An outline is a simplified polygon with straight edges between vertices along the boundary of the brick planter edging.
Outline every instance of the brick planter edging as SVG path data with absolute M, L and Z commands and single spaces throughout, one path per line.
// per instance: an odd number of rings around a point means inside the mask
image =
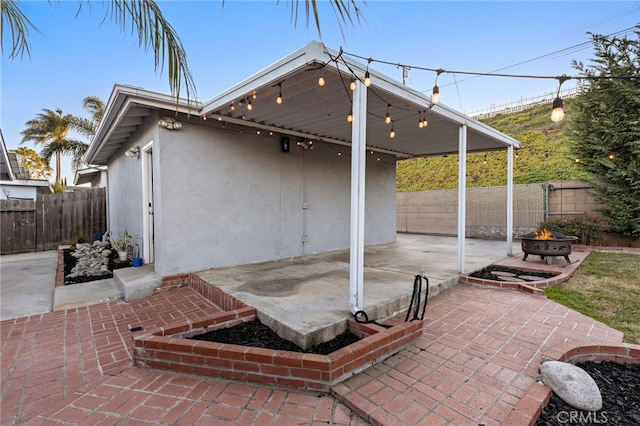
M 611 361 L 623 364 L 640 364 L 640 345 L 622 343 L 618 345 L 608 344 L 579 346 L 568 350 L 560 348 L 542 356 L 542 361 L 555 360 L 573 364 L 588 361 L 600 362 Z M 516 425 L 534 425 L 552 396 L 552 392 L 550 388 L 536 381 L 528 389 L 525 394 L 516 404 L 505 420 L 503 424 Z
M 225 327 L 229 327 L 255 318 L 256 310 L 250 306 L 227 312 L 223 312 L 206 319 L 193 322 L 186 321 L 164 327 L 133 339 L 133 363 L 138 366 L 245 381 L 302 389 L 327 392 L 331 386 L 398 352 L 414 340 L 421 336 L 422 322 L 401 323 L 388 329 L 370 324 L 360 324 L 348 319 L 348 327 L 351 332 L 359 336 L 361 340 L 327 355 L 293 352 L 188 339 L 184 338 Z

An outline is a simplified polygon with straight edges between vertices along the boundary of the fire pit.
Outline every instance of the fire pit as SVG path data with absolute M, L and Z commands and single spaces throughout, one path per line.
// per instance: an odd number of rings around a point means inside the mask
M 561 233 L 553 231 L 550 231 L 546 230 L 533 232 L 519 237 L 521 240 L 521 247 L 524 254 L 523 261 L 526 261 L 529 254 L 538 255 L 550 265 L 552 264 L 554 256 L 564 256 L 567 263 L 571 263 L 569 256 L 572 250 L 572 242 L 579 238 L 572 236 L 567 236 Z

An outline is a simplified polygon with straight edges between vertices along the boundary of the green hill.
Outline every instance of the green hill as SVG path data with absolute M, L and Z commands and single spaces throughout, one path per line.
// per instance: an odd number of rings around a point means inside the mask
M 553 123 L 550 119 L 550 105 L 542 105 L 522 112 L 498 115 L 480 121 L 522 142 L 521 147 L 517 152 L 517 156 L 514 160 L 514 184 L 540 183 L 552 180 L 580 179 L 588 176 L 584 171 L 580 170 L 575 160 L 569 154 L 570 138 L 567 132 L 571 117 L 572 100 L 568 98 L 565 102 L 565 119 L 560 123 Z M 457 154 L 444 157 L 440 156 L 397 161 L 397 190 L 401 192 L 457 188 L 458 160 Z M 477 187 L 505 185 L 507 181 L 506 150 L 483 153 L 472 153 L 467 156 L 467 187 Z

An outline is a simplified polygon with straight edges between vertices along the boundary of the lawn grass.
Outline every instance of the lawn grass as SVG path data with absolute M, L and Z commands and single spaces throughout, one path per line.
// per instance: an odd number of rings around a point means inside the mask
M 589 255 L 570 280 L 545 290 L 547 297 L 561 304 L 610 326 L 624 333 L 624 341 L 629 343 L 640 344 L 640 256 L 635 254 L 605 253 L 598 253 L 594 252 Z

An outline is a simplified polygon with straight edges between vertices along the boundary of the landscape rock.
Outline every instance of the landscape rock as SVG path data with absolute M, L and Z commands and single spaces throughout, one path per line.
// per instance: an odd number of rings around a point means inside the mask
M 586 371 L 572 364 L 556 361 L 548 361 L 541 364 L 540 369 L 541 377 L 544 384 L 552 389 L 554 393 L 572 407 L 582 410 L 591 411 L 599 411 L 602 407 L 602 397 L 598 386 L 594 380 Z
M 65 278 L 71 278 L 97 276 L 101 276 L 109 274 L 108 266 L 111 250 L 106 248 L 109 244 L 101 241 L 96 241 L 92 244 L 76 244 L 75 250 L 69 254 L 77 259 L 76 264 Z

